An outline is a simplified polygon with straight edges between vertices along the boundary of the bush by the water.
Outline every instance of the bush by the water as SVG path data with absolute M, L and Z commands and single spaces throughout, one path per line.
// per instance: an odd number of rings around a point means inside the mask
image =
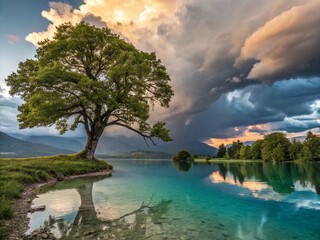
M 188 161 L 192 162 L 194 160 L 192 156 L 189 152 L 185 150 L 183 150 L 179 151 L 173 158 L 174 163 L 175 162 Z

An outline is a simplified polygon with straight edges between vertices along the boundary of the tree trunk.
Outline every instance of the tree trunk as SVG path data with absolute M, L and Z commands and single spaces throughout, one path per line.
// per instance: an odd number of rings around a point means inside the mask
M 98 142 L 98 139 L 93 139 L 95 138 L 88 137 L 86 145 L 84 151 L 84 157 L 88 159 L 94 159 L 94 156 Z
M 96 130 L 94 134 L 89 134 L 91 135 L 87 136 L 87 140 L 86 145 L 84 149 L 81 153 L 82 157 L 89 159 L 94 159 L 95 152 L 98 144 L 98 142 L 103 132 L 103 128 L 102 130 L 97 131 Z

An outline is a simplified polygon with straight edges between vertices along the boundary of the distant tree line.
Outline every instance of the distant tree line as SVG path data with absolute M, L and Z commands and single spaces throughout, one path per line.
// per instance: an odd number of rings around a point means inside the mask
M 272 161 L 286 161 L 295 160 L 316 161 L 320 161 L 320 137 L 319 137 L 311 132 L 308 132 L 306 139 L 302 142 L 295 139 L 289 140 L 284 133 L 276 132 L 269 134 L 265 135 L 263 140 L 258 140 L 253 143 L 252 146 L 247 146 L 238 140 L 233 142 L 231 146 L 226 146 L 222 143 L 219 147 L 217 155 L 218 158 L 235 159 L 255 160 Z

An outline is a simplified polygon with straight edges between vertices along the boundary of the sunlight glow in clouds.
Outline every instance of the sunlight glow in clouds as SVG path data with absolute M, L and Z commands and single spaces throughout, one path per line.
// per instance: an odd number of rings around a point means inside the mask
M 36 45 L 41 40 L 48 38 L 52 38 L 56 27 L 63 23 L 68 22 L 74 24 L 78 23 L 89 14 L 100 17 L 105 22 L 113 29 L 120 31 L 126 38 L 131 36 L 130 40 L 134 42 L 134 39 L 130 32 L 133 28 L 150 26 L 151 22 L 156 22 L 157 18 L 162 19 L 167 13 L 173 14 L 175 9 L 175 1 L 138 0 L 123 1 L 117 0 L 110 0 L 106 1 L 100 0 L 85 0 L 83 5 L 80 6 L 79 9 L 74 9 L 69 4 L 60 2 L 50 2 L 50 11 L 42 11 L 42 16 L 51 22 L 46 31 L 30 33 L 26 38 L 26 40 L 31 42 Z
M 259 139 L 263 139 L 263 137 L 264 133 L 258 132 L 256 130 L 259 130 L 263 132 L 268 130 L 269 129 L 270 129 L 269 125 L 265 124 L 263 125 L 254 125 L 246 127 L 246 129 L 242 134 L 237 136 L 237 134 L 236 133 L 240 131 L 239 127 L 235 127 L 234 129 L 235 133 L 235 137 L 229 138 L 211 138 L 205 141 L 208 145 L 218 148 L 221 144 L 227 145 L 237 141 L 239 140 L 241 142 L 254 141 Z M 251 131 L 255 129 L 256 132 Z
M 237 64 L 242 61 L 248 59 L 255 59 L 260 61 L 254 65 L 247 77 L 254 79 L 259 79 L 265 81 L 273 81 L 277 78 L 284 78 L 293 72 L 303 68 L 307 68 L 310 61 L 314 60 L 315 52 L 320 52 L 320 47 L 319 43 L 320 37 L 320 28 L 314 26 L 320 26 L 320 16 L 318 12 L 320 8 L 320 1 L 317 0 L 313 1 L 309 1 L 304 5 L 294 7 L 269 21 L 265 25 L 261 27 L 248 38 L 246 40 L 244 46 L 241 50 L 241 54 L 237 61 Z

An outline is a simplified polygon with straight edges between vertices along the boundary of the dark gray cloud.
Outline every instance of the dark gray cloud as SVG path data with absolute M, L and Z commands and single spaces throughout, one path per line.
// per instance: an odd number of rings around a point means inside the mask
M 285 121 L 283 123 L 279 124 L 279 126 L 271 130 L 276 131 L 285 131 L 289 133 L 303 132 L 304 131 L 311 129 L 318 128 L 320 127 L 320 123 L 315 120 L 317 119 L 312 119 L 314 120 L 306 121 L 301 121 L 297 122 Z
M 265 45 L 260 45 L 258 50 L 262 52 L 270 50 L 270 57 L 280 46 L 282 55 L 274 55 L 285 61 L 290 59 L 293 64 L 290 68 L 283 68 L 282 75 L 274 74 L 271 82 L 267 85 L 258 85 L 263 79 L 257 78 L 253 81 L 250 76 L 254 67 L 261 63 L 264 59 L 257 57 L 246 58 L 245 62 L 241 61 L 241 67 L 235 65 L 239 56 L 243 57 L 248 40 L 269 22 L 286 12 L 298 9 L 297 14 L 299 20 L 309 12 L 311 7 L 306 7 L 305 13 L 300 14 L 300 6 L 306 5 L 305 1 L 248 1 L 192 1 L 178 14 L 181 24 L 178 30 L 174 27 L 162 26 L 157 32 L 175 47 L 175 54 L 190 64 L 181 75 L 176 78 L 184 84 L 180 85 L 184 90 L 186 96 L 192 99 L 192 107 L 170 120 L 170 124 L 176 138 L 192 138 L 203 139 L 211 137 L 223 138 L 243 133 L 246 129 L 238 126 L 244 126 L 268 123 L 275 123 L 274 130 L 285 130 L 287 126 L 289 131 L 295 130 L 301 131 L 318 126 L 317 120 L 313 118 L 309 121 L 302 119 L 290 122 L 286 120 L 296 116 L 312 114 L 313 110 L 311 106 L 314 101 L 320 98 L 319 89 L 319 79 L 311 79 L 312 76 L 319 76 L 320 63 L 317 59 L 318 54 L 318 28 L 312 34 L 312 29 L 316 28 L 319 17 L 314 14 L 308 18 L 307 22 L 301 21 L 283 31 L 279 30 L 278 36 L 283 42 L 269 50 L 267 39 Z M 291 47 L 281 48 L 285 44 L 285 40 L 292 38 Z M 312 39 L 301 39 L 302 35 L 308 36 Z M 171 31 L 176 31 L 174 38 Z M 232 128 L 238 127 L 237 132 Z M 280 81 L 288 78 L 292 80 Z M 281 127 L 280 122 L 285 122 Z M 273 81 L 278 81 L 272 85 Z M 304 24 L 305 28 L 300 26 Z M 308 55 L 307 59 L 304 54 Z M 310 34 L 306 34 L 309 30 Z
M 0 107 L 5 107 L 14 109 L 18 109 L 16 108 L 23 102 L 18 98 L 13 98 L 5 97 L 2 95 L 0 95 Z
M 0 131 L 9 132 L 17 132 L 18 128 L 18 124 L 16 118 L 18 112 L 17 108 L 20 103 L 21 105 L 21 100 L 17 98 L 8 98 L 1 95 L 0 96 L 0 115 L 1 119 L 0 124 Z
M 185 97 L 191 99 L 192 104 L 185 113 L 187 119 L 189 114 L 193 114 L 204 111 L 224 93 L 243 88 L 252 84 L 257 84 L 257 81 L 247 79 L 248 74 L 251 72 L 253 66 L 259 62 L 259 59 L 251 58 L 241 64 L 241 69 L 235 66 L 236 59 L 241 55 L 241 51 L 248 37 L 255 32 L 267 22 L 293 7 L 305 3 L 302 1 L 279 1 L 276 3 L 272 1 L 254 1 L 250 0 L 242 1 L 227 0 L 223 1 L 216 1 L 204 0 L 202 1 L 188 1 L 176 14 L 179 20 L 179 25 L 163 23 L 158 26 L 157 33 L 160 38 L 168 45 L 173 47 L 177 63 L 168 63 L 168 69 L 173 73 L 172 77 L 175 82 L 174 85 Z M 172 68 L 181 69 L 175 73 Z M 165 60 L 169 56 L 164 56 Z
M 300 132 L 311 128 L 320 127 L 318 120 L 319 118 L 318 107 L 316 103 L 320 98 L 320 78 L 314 78 L 312 79 L 295 79 L 277 82 L 272 85 L 256 85 L 248 86 L 242 89 L 223 94 L 221 98 L 210 106 L 207 110 L 191 118 L 189 125 L 180 125 L 180 129 L 175 132 L 178 138 L 189 138 L 204 139 L 212 137 L 215 138 L 227 138 L 236 135 L 240 135 L 246 130 L 248 125 L 253 125 L 271 123 L 271 130 L 277 131 L 278 130 L 292 132 Z M 253 128 L 249 131 L 254 132 L 266 133 L 264 129 Z M 237 131 L 233 128 L 237 126 Z

